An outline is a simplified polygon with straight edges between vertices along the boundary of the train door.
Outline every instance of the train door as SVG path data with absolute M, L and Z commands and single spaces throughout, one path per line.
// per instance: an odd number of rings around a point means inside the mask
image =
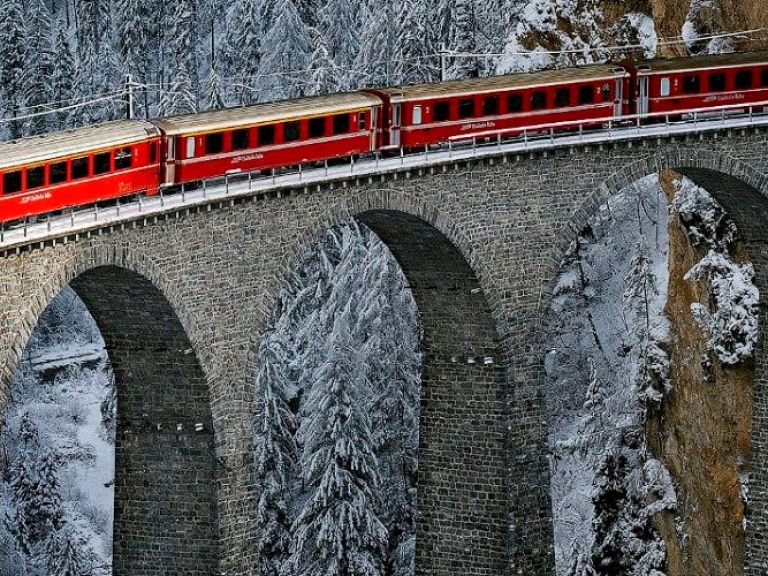
M 615 86 L 614 109 L 614 116 L 618 118 L 623 115 L 623 105 L 624 83 L 623 78 L 618 78 L 618 76 L 615 80 Z
M 390 145 L 394 147 L 400 147 L 401 143 L 401 104 L 392 104 L 392 114 L 390 132 Z
M 637 114 L 643 116 L 647 115 L 649 112 L 649 92 L 650 78 L 647 76 L 638 76 L 638 93 Z
M 176 146 L 176 137 L 170 136 L 166 138 L 166 156 L 164 164 L 164 172 L 163 183 L 165 186 L 169 186 L 173 184 L 175 180 L 175 168 Z

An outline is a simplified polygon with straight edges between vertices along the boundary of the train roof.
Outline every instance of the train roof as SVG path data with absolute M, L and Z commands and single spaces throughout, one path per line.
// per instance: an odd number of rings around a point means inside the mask
M 768 52 L 751 52 L 747 53 L 735 53 L 715 55 L 698 56 L 683 58 L 647 60 L 637 63 L 637 68 L 647 67 L 653 72 L 680 72 L 684 71 L 747 65 L 768 65 Z
M 472 79 L 450 81 L 439 83 L 418 84 L 378 89 L 382 92 L 389 94 L 394 103 L 415 100 L 424 100 L 443 97 L 452 97 L 470 94 L 488 93 L 511 89 L 564 84 L 575 82 L 584 82 L 614 78 L 616 74 L 625 74 L 624 68 L 616 65 L 599 64 L 580 67 L 557 69 Z
M 180 116 L 157 119 L 153 122 L 170 136 L 182 134 L 197 133 L 231 129 L 254 124 L 265 124 L 305 117 L 339 113 L 368 107 L 382 103 L 378 97 L 366 93 L 354 92 L 278 101 L 236 108 L 232 108 Z
M 157 128 L 148 122 L 137 120 L 119 120 L 96 125 L 17 139 L 0 143 L 0 170 L 18 166 L 47 162 L 57 158 L 82 154 L 105 148 L 120 146 L 142 141 L 159 134 Z

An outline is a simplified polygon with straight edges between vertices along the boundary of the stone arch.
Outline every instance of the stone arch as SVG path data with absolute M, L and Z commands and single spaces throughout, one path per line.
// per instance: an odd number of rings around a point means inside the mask
M 508 388 L 514 378 L 510 351 L 505 349 L 504 334 L 508 333 L 507 322 L 492 276 L 481 262 L 473 261 L 473 243 L 439 210 L 402 192 L 382 189 L 354 196 L 348 201 L 325 211 L 318 226 L 306 232 L 295 252 L 285 255 L 279 274 L 272 278 L 268 310 L 263 311 L 262 327 L 266 326 L 278 294 L 303 252 L 324 230 L 354 218 L 369 227 L 385 242 L 405 273 L 417 303 L 424 328 L 424 355 L 420 433 L 419 518 L 417 525 L 417 575 L 446 576 L 459 572 L 490 576 L 505 573 L 513 563 L 509 519 L 515 495 L 510 493 L 508 465 L 512 456 L 507 430 L 508 412 Z M 251 373 L 255 374 L 258 340 L 251 343 Z
M 568 223 L 562 229 L 548 275 L 547 301 L 556 282 L 559 265 L 559 258 L 602 206 L 623 190 L 644 177 L 670 170 L 678 172 L 709 192 L 726 210 L 737 225 L 740 237 L 755 269 L 755 281 L 760 293 L 759 323 L 760 333 L 755 356 L 755 370 L 753 393 L 750 486 L 745 537 L 746 543 L 744 574 L 748 576 L 763 574 L 768 558 L 768 543 L 764 536 L 768 531 L 768 395 L 768 342 L 764 335 L 768 323 L 768 308 L 765 304 L 768 293 L 768 174 L 762 173 L 751 165 L 730 155 L 714 151 L 702 152 L 689 149 L 678 149 L 649 155 L 628 165 L 610 176 L 576 209 Z M 539 341 L 546 337 L 546 327 L 539 332 Z
M 24 346 L 44 309 L 64 286 L 70 285 L 85 303 L 101 331 L 115 376 L 118 394 L 118 424 L 116 444 L 115 516 L 113 546 L 114 574 L 143 575 L 176 573 L 210 575 L 218 569 L 218 532 L 215 443 L 207 380 L 194 346 L 187 335 L 191 326 L 188 316 L 181 314 L 165 294 L 174 294 L 148 260 L 134 259 L 125 251 L 103 248 L 76 251 L 27 301 L 25 313 L 19 318 L 2 388 L 8 386 Z

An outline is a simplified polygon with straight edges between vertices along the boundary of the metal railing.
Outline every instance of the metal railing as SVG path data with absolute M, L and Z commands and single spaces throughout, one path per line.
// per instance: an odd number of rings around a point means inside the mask
M 28 220 L 11 228 L 0 224 L 0 249 L 6 250 L 63 236 L 90 232 L 155 215 L 193 208 L 217 201 L 330 182 L 431 167 L 456 161 L 573 146 L 626 141 L 755 126 L 768 126 L 768 100 L 747 106 L 737 104 L 713 108 L 703 108 L 675 114 L 667 113 L 591 119 L 585 121 L 563 122 L 493 131 L 451 138 L 444 146 L 425 146 L 423 150 L 406 152 L 401 148 L 398 154 L 387 156 L 377 153 L 341 164 L 325 162 L 318 166 L 300 166 L 292 170 L 271 170 L 267 175 L 257 172 L 228 175 L 204 181 L 193 188 L 183 185 L 173 193 L 162 189 L 154 196 L 137 196 L 117 201 L 107 206 L 94 205 L 84 208 L 77 208 L 55 216 L 48 216 L 34 222 Z

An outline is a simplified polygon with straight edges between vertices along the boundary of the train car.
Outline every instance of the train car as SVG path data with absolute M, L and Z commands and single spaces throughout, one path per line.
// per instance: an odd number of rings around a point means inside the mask
M 688 58 L 644 61 L 637 64 L 635 95 L 636 107 L 633 112 L 640 115 L 655 114 L 677 114 L 692 110 L 723 107 L 742 103 L 746 105 L 768 101 L 768 53 L 739 53 Z
M 164 132 L 163 159 L 165 164 L 162 182 L 164 186 L 177 185 L 235 173 L 265 170 L 367 153 L 375 149 L 375 125 L 382 103 L 380 98 L 367 93 L 345 93 L 340 94 L 282 101 L 245 107 L 160 119 L 153 122 Z
M 0 143 L 0 221 L 6 222 L 76 206 L 142 193 L 156 194 L 159 186 L 160 168 L 159 148 L 161 142 L 159 129 L 147 121 L 115 121 L 103 124 Z
M 424 84 L 366 90 L 386 101 L 379 122 L 378 144 L 381 149 L 398 148 L 412 149 L 456 139 L 494 136 L 499 133 L 513 135 L 527 129 L 568 122 L 599 125 L 628 113 L 630 81 L 630 75 L 623 67 L 604 65 L 594 65 L 582 67 L 430 84 Z

